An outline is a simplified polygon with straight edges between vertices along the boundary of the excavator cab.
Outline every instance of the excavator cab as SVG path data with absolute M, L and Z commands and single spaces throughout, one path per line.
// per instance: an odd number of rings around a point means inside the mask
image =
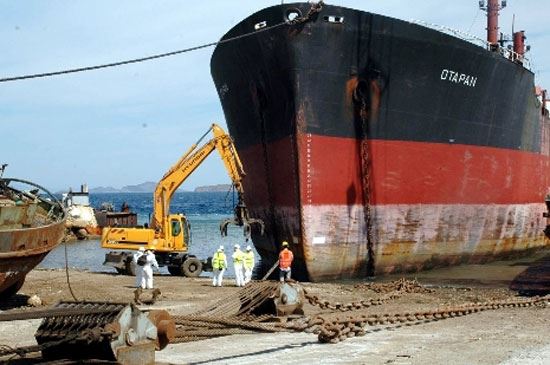
M 181 214 L 171 214 L 168 221 L 170 226 L 169 230 L 171 238 L 168 244 L 170 249 L 174 249 L 180 251 L 186 251 L 187 247 L 190 242 L 190 226 L 188 221 L 185 215 Z

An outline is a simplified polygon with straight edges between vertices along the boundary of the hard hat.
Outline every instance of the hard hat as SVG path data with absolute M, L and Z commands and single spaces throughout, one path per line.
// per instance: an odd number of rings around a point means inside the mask
M 248 251 L 252 250 L 251 246 L 249 244 L 246 248 L 247 252 Z
M 282 244 L 283 248 L 284 247 L 288 246 L 288 242 L 287 241 L 283 241 Z
M 222 245 L 220 245 L 219 250 L 223 251 L 224 250 L 224 246 Z
M 240 245 L 239 244 L 235 244 L 234 247 L 236 249 L 240 249 Z
M 144 252 L 145 250 L 145 248 L 144 247 L 140 247 L 139 250 L 139 251 Z

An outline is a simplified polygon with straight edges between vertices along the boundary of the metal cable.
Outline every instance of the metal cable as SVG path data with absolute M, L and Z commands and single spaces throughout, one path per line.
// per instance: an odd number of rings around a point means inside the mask
M 219 41 L 170 52 L 133 59 L 98 65 L 81 67 L 77 68 L 58 71 L 34 74 L 0 78 L 0 82 L 5 82 L 48 77 L 95 70 L 143 62 L 172 56 L 198 50 L 226 43 L 247 37 L 256 34 L 274 29 L 283 25 L 290 25 L 297 24 L 294 22 L 282 22 L 277 24 L 259 29 L 252 32 L 225 39 Z
M 64 251 L 65 265 L 66 281 L 71 295 L 74 300 L 74 301 L 78 301 L 78 300 L 73 291 L 71 286 L 70 279 L 69 271 L 68 266 L 68 260 L 67 245 L 67 241 L 65 241 L 64 244 Z

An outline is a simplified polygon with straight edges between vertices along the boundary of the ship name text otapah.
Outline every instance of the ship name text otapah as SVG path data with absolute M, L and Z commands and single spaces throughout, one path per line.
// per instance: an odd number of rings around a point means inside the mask
M 453 70 L 443 69 L 440 76 L 441 80 L 449 81 L 456 84 L 462 84 L 466 86 L 472 87 L 472 88 L 476 86 L 477 81 L 477 77 L 454 71 Z

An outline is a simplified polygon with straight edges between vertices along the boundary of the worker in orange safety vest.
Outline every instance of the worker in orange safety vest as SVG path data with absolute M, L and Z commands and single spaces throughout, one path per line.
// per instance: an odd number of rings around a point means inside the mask
M 288 281 L 291 277 L 291 265 L 294 257 L 292 252 L 288 248 L 288 242 L 283 240 L 282 245 L 282 249 L 279 255 L 279 267 L 280 271 L 279 278 L 281 282 L 285 281 L 285 276 Z

